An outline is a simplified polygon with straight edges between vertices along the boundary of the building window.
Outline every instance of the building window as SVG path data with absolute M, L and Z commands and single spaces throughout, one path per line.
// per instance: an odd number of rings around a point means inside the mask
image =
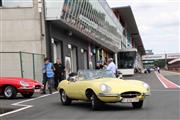
M 2 0 L 0 0 L 0 6 L 2 6 Z
M 6 7 L 33 7 L 33 0 L 0 0 L 0 2 L 1 6 Z
M 119 23 L 119 22 L 120 21 L 116 22 L 113 20 L 115 16 L 113 18 L 112 15 L 110 15 L 112 11 L 108 6 L 106 2 L 103 2 L 103 0 L 65 0 L 63 7 L 61 19 L 62 19 L 68 23 L 69 24 L 73 26 L 77 29 L 93 38 L 98 39 L 103 42 L 107 42 L 104 44 L 110 44 L 114 46 L 115 45 L 119 50 L 120 46 L 117 44 L 120 44 L 120 39 L 123 35 L 122 34 L 122 27 Z M 107 10 L 105 7 L 105 6 L 109 8 Z

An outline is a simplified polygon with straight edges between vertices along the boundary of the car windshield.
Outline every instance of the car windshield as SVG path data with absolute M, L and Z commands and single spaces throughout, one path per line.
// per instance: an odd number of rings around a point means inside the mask
M 90 80 L 102 78 L 114 78 L 115 76 L 113 72 L 108 70 L 80 70 L 78 73 L 79 79 L 82 80 Z

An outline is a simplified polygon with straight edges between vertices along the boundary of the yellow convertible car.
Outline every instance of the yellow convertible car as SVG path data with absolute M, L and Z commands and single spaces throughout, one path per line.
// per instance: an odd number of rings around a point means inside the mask
M 127 103 L 132 103 L 133 108 L 142 108 L 143 104 L 143 102 L 146 96 L 150 95 L 150 89 L 149 85 L 141 81 L 135 80 L 123 80 L 115 77 L 115 76 L 111 71 L 101 70 L 81 70 L 76 74 L 77 73 L 72 73 L 70 74 L 68 79 L 63 81 L 59 84 L 58 88 L 60 95 L 60 99 L 63 105 L 70 105 L 73 99 L 74 100 L 78 100 L 91 101 L 92 109 L 94 110 L 99 108 L 99 104 L 100 105 L 103 103 L 114 103 L 118 102 Z

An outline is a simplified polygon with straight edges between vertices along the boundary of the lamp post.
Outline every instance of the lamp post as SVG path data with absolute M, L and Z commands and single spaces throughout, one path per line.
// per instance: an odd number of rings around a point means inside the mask
M 165 52 L 165 69 L 167 70 L 168 69 L 167 60 L 167 54 Z

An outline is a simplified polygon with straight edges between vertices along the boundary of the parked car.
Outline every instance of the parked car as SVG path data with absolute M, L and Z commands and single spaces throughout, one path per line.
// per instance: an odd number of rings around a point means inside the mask
M 95 110 L 103 103 L 114 103 L 118 102 L 127 103 L 132 103 L 133 108 L 142 108 L 145 97 L 150 95 L 150 88 L 148 84 L 141 81 L 135 80 L 126 80 L 120 79 L 115 77 L 114 73 L 112 71 L 100 70 L 82 70 L 77 73 L 78 74 L 72 73 L 70 74 L 68 79 L 61 82 L 58 87 L 59 90 L 61 103 L 64 105 L 70 105 L 73 99 L 74 100 L 78 100 L 91 101 L 91 105 L 93 110 Z
M 32 97 L 34 93 L 39 93 L 43 89 L 43 85 L 39 82 L 35 80 L 25 78 L 13 77 L 0 77 L 0 95 L 2 95 L 6 98 L 15 98 L 17 94 L 17 93 L 21 93 L 24 98 L 28 98 Z

